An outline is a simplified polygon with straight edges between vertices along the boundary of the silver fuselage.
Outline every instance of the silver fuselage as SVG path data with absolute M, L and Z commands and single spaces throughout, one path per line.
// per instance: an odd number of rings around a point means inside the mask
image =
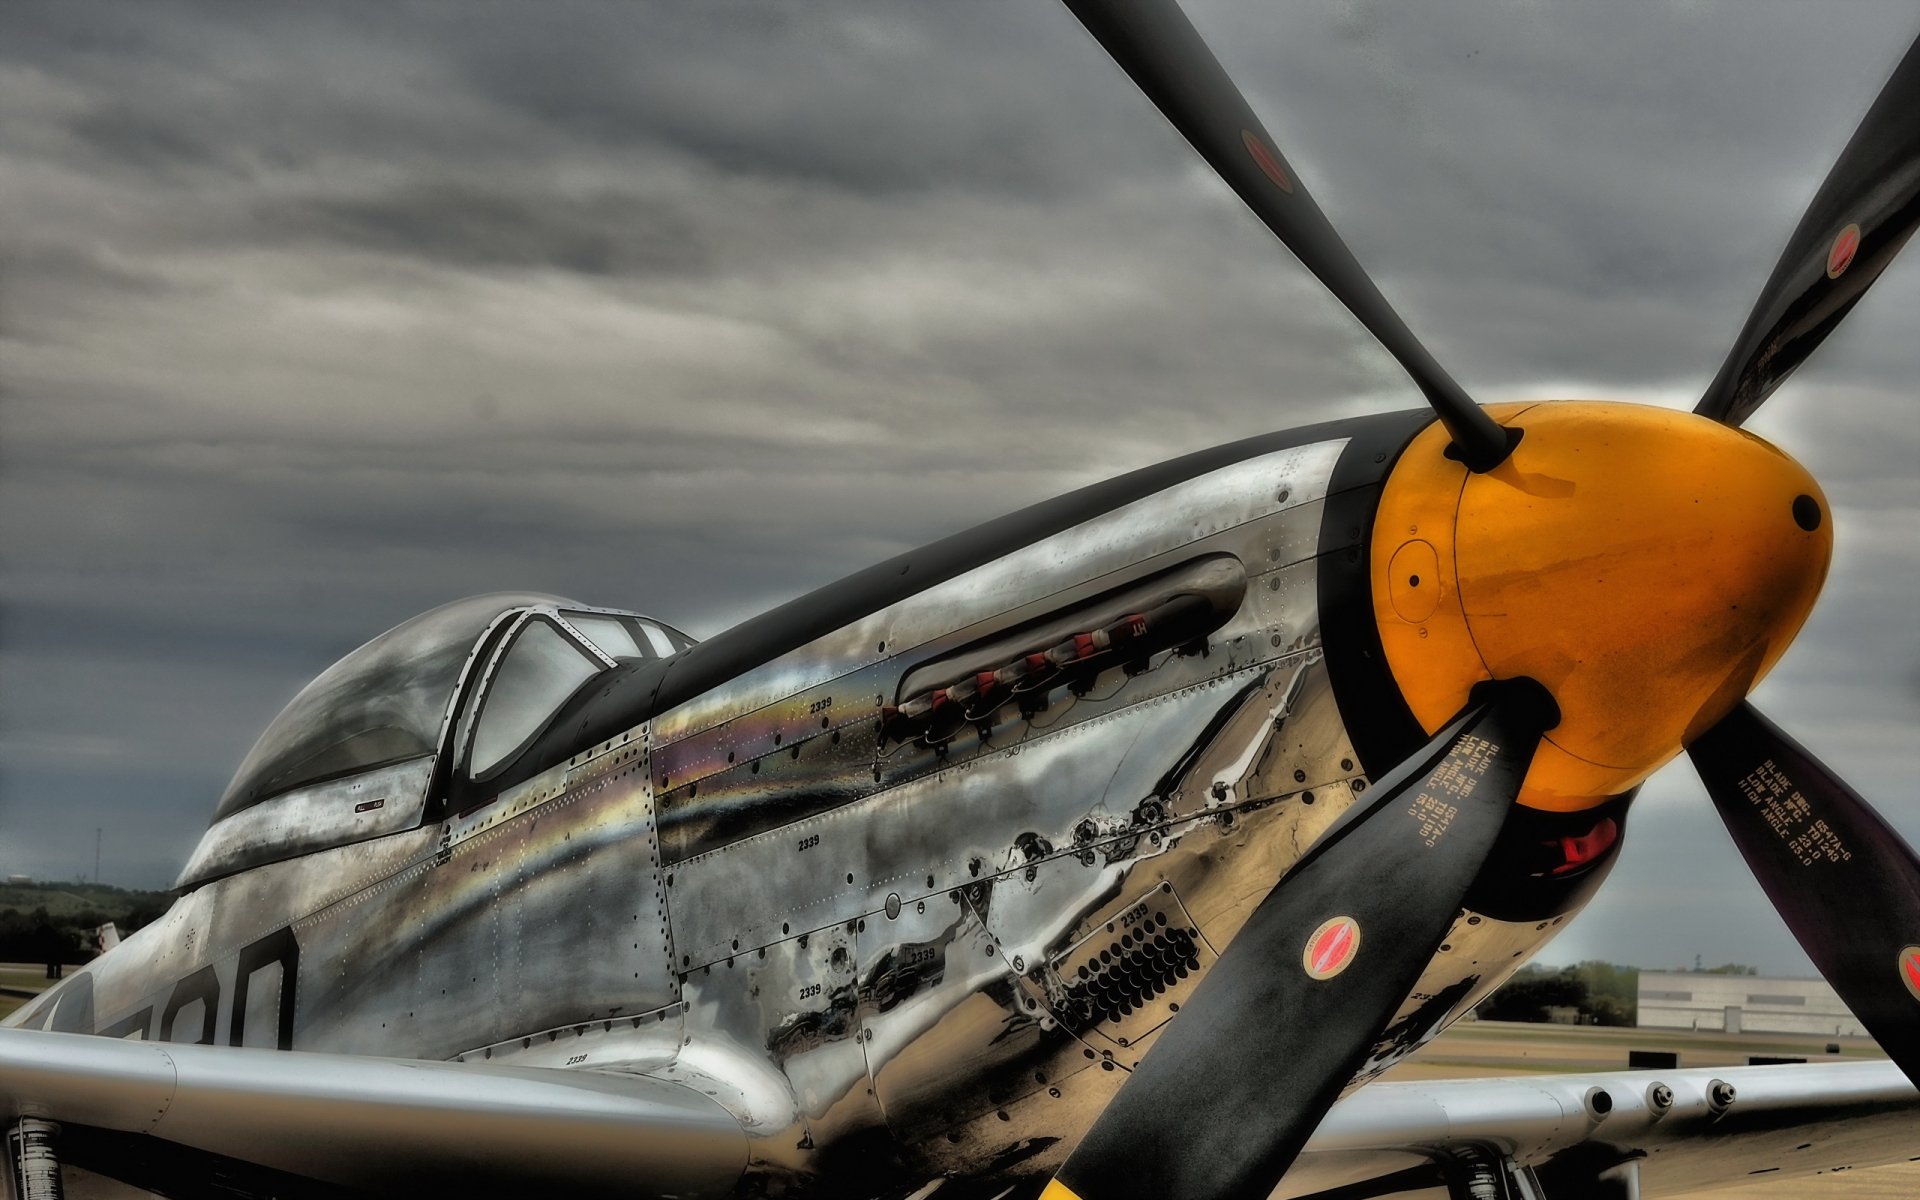
M 753 1136 L 759 1177 L 786 1185 L 831 1178 L 836 1195 L 896 1190 L 944 1173 L 1007 1177 L 1047 1171 L 1064 1156 L 1289 864 L 1391 763 L 1363 763 L 1339 702 L 1321 609 L 1329 555 L 1365 554 L 1366 521 L 1329 533 L 1328 507 L 1350 439 L 1335 437 L 1206 464 L 913 591 L 896 583 L 898 596 L 572 754 L 466 811 L 206 881 L 17 1021 L 121 1036 L 642 1073 L 688 1082 L 728 1106 Z M 1159 651 L 1139 670 L 1111 669 L 1027 713 L 1011 706 L 939 747 L 881 739 L 881 712 L 914 672 L 1151 578 L 1226 563 L 1243 595 L 1204 645 Z M 1363 1082 L 1464 1013 L 1553 934 L 1585 894 L 1548 912 L 1459 913 L 1455 928 L 1354 1082 Z

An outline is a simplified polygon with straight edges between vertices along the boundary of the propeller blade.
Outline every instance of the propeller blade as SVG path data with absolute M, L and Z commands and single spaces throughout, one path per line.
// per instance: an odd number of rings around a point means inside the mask
M 1266 897 L 1059 1171 L 1045 1197 L 1102 1200 L 1147 1196 L 1202 1200 L 1267 1197 L 1413 988 L 1452 924 L 1503 823 L 1544 729 L 1557 721 L 1551 703 L 1535 685 L 1494 685 L 1420 752 L 1385 778 L 1309 849 Z
M 1920 40 L 1916 42 L 1897 67 L 1820 188 L 1791 238 L 1721 369 L 1694 411 L 1736 427 L 1742 424 L 1839 323 L 1901 249 L 1920 221 Z
M 1867 802 L 1749 704 L 1744 703 L 1695 741 L 1688 751 L 1719 812 L 1762 888 L 1819 970 L 1907 1076 L 1920 1084 L 1920 858 Z
M 1451 434 L 1458 455 L 1473 471 L 1486 471 L 1504 461 L 1518 435 L 1500 428 L 1437 363 L 1388 304 L 1276 148 L 1276 144 L 1174 0 L 1064 0 L 1071 11 L 1175 127 L 1254 212 L 1405 368 Z

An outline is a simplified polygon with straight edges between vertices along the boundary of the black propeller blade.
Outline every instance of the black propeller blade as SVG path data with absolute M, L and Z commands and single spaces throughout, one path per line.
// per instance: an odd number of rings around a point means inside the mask
M 1916 1083 L 1920 1083 L 1920 858 L 1856 792 L 1745 702 L 1692 744 L 1688 752 L 1738 847 L 1774 905 L 1818 968 L 1884 1049 Z
M 1156 106 L 1254 212 L 1404 366 L 1450 432 L 1458 455 L 1473 471 L 1487 471 L 1505 459 L 1518 435 L 1502 429 L 1465 394 L 1400 320 L 1275 147 L 1275 143 L 1174 0 L 1065 0 L 1066 4 Z
M 1550 698 L 1531 684 L 1494 685 L 1415 757 L 1395 770 L 1318 840 L 1268 895 L 1069 1158 L 1047 1194 L 1106 1200 L 1143 1196 L 1204 1200 L 1267 1196 L 1414 986 L 1442 940 L 1498 834 L 1544 729 L 1558 722 Z
M 1920 222 L 1920 44 L 1918 40 L 1899 64 L 1822 185 L 1789 242 L 1723 366 L 1694 411 L 1739 427 L 1830 333 L 1897 254 Z

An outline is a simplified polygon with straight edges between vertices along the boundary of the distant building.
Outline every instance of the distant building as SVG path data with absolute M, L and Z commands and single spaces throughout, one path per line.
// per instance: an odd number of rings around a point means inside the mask
M 1637 1022 L 1640 1027 L 1706 1030 L 1739 1033 L 1784 1033 L 1829 1036 L 1867 1036 L 1865 1028 L 1823 979 L 1773 978 L 1693 972 L 1640 972 L 1638 977 Z
M 6 877 L 6 883 L 9 885 L 29 885 L 33 883 L 32 876 L 25 874 L 11 874 Z

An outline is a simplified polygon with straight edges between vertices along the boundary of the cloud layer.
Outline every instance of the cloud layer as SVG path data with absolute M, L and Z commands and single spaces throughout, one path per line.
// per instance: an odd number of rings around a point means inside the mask
M 1419 402 L 1396 369 L 1200 165 L 1061 8 L 1036 0 L 927 5 L 874 2 L 225 6 L 162 3 L 80 6 L 28 0 L 0 8 L 0 508 L 0 871 L 90 872 L 93 828 L 104 825 L 108 880 L 164 885 L 190 850 L 227 775 L 277 706 L 336 656 L 417 610 L 471 592 L 523 587 L 651 611 L 700 635 L 907 546 L 1152 459 L 1273 428 Z M 1915 29 L 1909 5 L 1855 4 L 1842 16 L 1750 0 L 1548 8 L 1480 3 L 1295 5 L 1193 0 L 1191 14 L 1406 320 L 1480 399 L 1577 395 L 1688 405 L 1707 383 L 1811 191 Z M 1754 424 L 1821 477 L 1837 510 L 1838 556 L 1822 606 L 1759 700 L 1913 835 L 1920 652 L 1911 611 L 1920 578 L 1918 265 L 1903 260 Z M 1805 970 L 1682 766 L 1648 787 L 1614 882 L 1551 953 L 1667 965 L 1704 956 Z

